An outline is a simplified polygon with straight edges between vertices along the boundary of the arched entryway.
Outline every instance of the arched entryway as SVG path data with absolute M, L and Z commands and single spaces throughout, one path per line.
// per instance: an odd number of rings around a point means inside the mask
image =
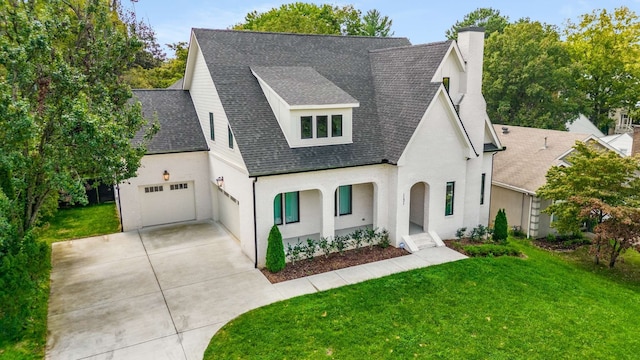
M 409 226 L 409 234 L 412 235 L 427 232 L 429 225 L 429 185 L 424 182 L 418 182 L 411 187 L 410 194 L 410 203 Z

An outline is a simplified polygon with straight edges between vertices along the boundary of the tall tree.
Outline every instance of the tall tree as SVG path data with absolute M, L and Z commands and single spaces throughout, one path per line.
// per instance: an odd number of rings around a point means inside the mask
M 578 76 L 577 68 L 573 65 L 565 44 L 561 41 L 555 27 L 524 19 L 506 27 L 503 33 L 495 33 L 487 39 L 485 46 L 485 57 L 483 83 L 484 93 L 487 103 L 488 116 L 496 123 L 563 130 L 567 121 L 576 118 L 580 111 L 583 98 L 582 94 L 575 90 L 575 80 Z
M 490 8 L 479 8 L 465 15 L 462 21 L 457 21 L 445 34 L 447 38 L 453 40 L 457 39 L 458 31 L 462 28 L 474 26 L 485 28 L 485 38 L 487 38 L 494 33 L 502 33 L 509 23 L 509 17 L 500 15 L 500 11 L 489 7 Z
M 585 206 L 596 201 L 611 207 L 623 206 L 640 207 L 640 178 L 636 177 L 640 170 L 640 163 L 638 158 L 632 157 L 622 157 L 615 153 L 592 144 L 586 144 L 582 142 L 576 142 L 574 150 L 567 159 L 570 166 L 557 166 L 550 168 L 546 176 L 546 183 L 538 189 L 537 196 L 546 199 L 553 200 L 552 204 L 542 211 L 548 214 L 553 214 L 556 220 L 552 224 L 561 234 L 579 233 L 582 224 L 590 220 L 599 225 L 608 217 L 604 207 L 593 206 L 593 211 L 586 215 L 582 211 Z
M 640 21 L 637 15 L 626 7 L 620 7 L 611 12 L 604 10 L 595 10 L 589 14 L 582 15 L 577 23 L 569 22 L 565 30 L 568 48 L 574 62 L 580 65 L 581 76 L 578 77 L 577 86 L 584 93 L 588 103 L 587 114 L 592 122 L 607 134 L 608 127 L 613 123 L 608 114 L 619 108 L 633 111 L 640 98 L 640 30 Z
M 133 88 L 165 88 L 173 84 L 184 76 L 188 51 L 187 43 L 183 42 L 171 44 L 166 45 L 175 53 L 174 57 L 166 60 L 159 66 L 149 69 L 145 69 L 139 66 L 135 66 L 129 69 L 124 75 L 123 80 Z
M 367 12 L 362 18 L 363 25 L 360 33 L 355 35 L 382 37 L 394 36 L 392 31 L 391 33 L 392 20 L 387 16 L 382 16 L 378 10 L 372 9 Z
M 91 178 L 112 184 L 135 175 L 144 151 L 144 144 L 132 145 L 131 140 L 144 123 L 139 104 L 128 102 L 132 95 L 129 87 L 122 82 L 121 75 L 142 45 L 141 41 L 130 35 L 111 3 L 103 0 L 7 0 L 0 9 L 0 111 L 0 171 L 10 176 L 9 185 L 3 186 L 11 211 L 4 215 L 16 228 L 16 232 L 20 238 L 33 227 L 46 200 L 63 192 L 76 201 L 85 202 L 84 179 Z
M 353 5 L 333 6 L 328 4 L 318 5 L 311 3 L 296 2 L 282 5 L 278 8 L 273 8 L 266 12 L 261 13 L 254 11 L 246 15 L 244 22 L 234 25 L 232 29 L 239 30 L 317 34 L 387 36 L 392 34 L 391 29 L 392 21 L 386 16 L 382 17 L 377 10 L 370 10 L 363 18 L 360 10 L 355 9 Z

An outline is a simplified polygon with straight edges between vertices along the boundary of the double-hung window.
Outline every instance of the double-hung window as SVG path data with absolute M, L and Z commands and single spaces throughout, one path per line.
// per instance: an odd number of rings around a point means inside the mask
M 446 185 L 445 207 L 445 214 L 446 216 L 451 215 L 453 215 L 454 211 L 454 198 L 455 182 L 447 182 Z
M 275 196 L 274 201 L 274 223 L 277 225 L 281 225 L 291 223 L 299 222 L 299 192 L 290 192 L 286 193 L 282 193 Z
M 352 185 L 344 185 L 346 186 L 341 186 L 336 190 L 335 199 L 335 215 L 339 216 L 352 214 Z

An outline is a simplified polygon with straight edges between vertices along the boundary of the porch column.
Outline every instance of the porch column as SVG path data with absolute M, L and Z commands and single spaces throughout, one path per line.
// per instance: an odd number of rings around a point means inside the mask
M 321 189 L 321 203 L 320 205 L 322 209 L 322 222 L 321 237 L 333 237 L 335 233 L 334 208 L 334 192 L 326 189 Z

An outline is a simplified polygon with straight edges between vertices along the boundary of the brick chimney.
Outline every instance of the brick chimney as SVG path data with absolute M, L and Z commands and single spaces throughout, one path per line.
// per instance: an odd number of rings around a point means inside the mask
M 636 154 L 640 153 L 640 125 L 633 125 L 633 138 L 631 150 L 631 156 L 635 156 Z

